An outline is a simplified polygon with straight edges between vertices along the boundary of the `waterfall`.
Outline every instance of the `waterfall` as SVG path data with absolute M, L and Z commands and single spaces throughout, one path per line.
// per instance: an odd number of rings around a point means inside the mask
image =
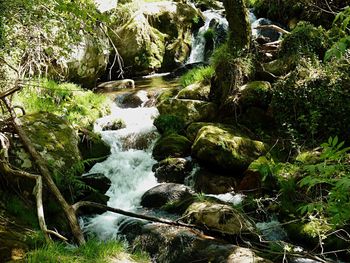
M 221 14 L 216 11 L 212 10 L 208 10 L 203 12 L 203 14 L 205 18 L 205 23 L 196 33 L 192 35 L 192 39 L 191 43 L 192 43 L 190 56 L 189 57 L 187 63 L 188 64 L 199 62 L 203 62 L 205 59 L 205 50 L 206 40 L 204 36 L 205 32 L 207 32 L 214 20 L 217 24 L 217 28 L 220 28 L 227 32 L 228 27 L 228 23 L 226 19 Z
M 122 105 L 115 105 L 110 115 L 102 118 L 97 121 L 94 128 L 95 132 L 100 133 L 103 140 L 111 146 L 111 154 L 108 159 L 103 162 L 97 164 L 91 169 L 89 173 L 102 173 L 111 180 L 111 186 L 106 194 L 109 198 L 108 205 L 112 207 L 130 211 L 134 211 L 139 208 L 140 200 L 143 193 L 157 184 L 156 180 L 152 171 L 152 167 L 155 161 L 152 157 L 152 144 L 158 135 L 156 129 L 153 125 L 153 119 L 159 114 L 155 107 L 122 108 Z M 95 233 L 101 239 L 115 238 L 118 231 L 118 224 L 123 216 L 109 212 L 87 219 L 84 223 L 84 230 Z M 114 131 L 101 131 L 106 123 L 121 119 L 125 122 L 126 128 Z

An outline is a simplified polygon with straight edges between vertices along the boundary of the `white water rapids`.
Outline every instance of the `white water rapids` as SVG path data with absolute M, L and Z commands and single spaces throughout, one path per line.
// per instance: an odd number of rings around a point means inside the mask
M 152 157 L 152 143 L 156 129 L 153 125 L 153 119 L 159 114 L 155 107 L 122 108 L 114 106 L 110 115 L 102 118 L 97 121 L 94 128 L 95 132 L 100 133 L 104 141 L 111 146 L 111 155 L 103 162 L 97 164 L 91 169 L 89 173 L 102 173 L 111 180 L 111 186 L 106 194 L 109 198 L 108 205 L 112 207 L 134 212 L 139 206 L 141 197 L 143 193 L 157 184 L 156 180 L 152 171 L 152 167 L 155 161 Z M 118 223 L 122 216 L 109 212 L 103 214 L 89 219 L 85 222 L 84 229 L 89 232 L 95 233 L 99 238 L 104 240 L 116 237 L 118 230 Z M 102 131 L 102 128 L 106 123 L 118 119 L 122 119 L 126 125 L 126 128 L 114 131 Z M 143 150 L 138 150 L 133 147 L 139 137 L 143 135 L 145 139 L 149 141 L 148 146 Z M 127 139 L 127 147 L 124 146 Z

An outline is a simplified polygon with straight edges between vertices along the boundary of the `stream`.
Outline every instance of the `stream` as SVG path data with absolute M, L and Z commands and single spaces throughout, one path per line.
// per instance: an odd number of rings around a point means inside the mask
M 158 184 L 151 167 L 157 162 L 152 157 L 152 148 L 153 144 L 158 137 L 158 133 L 156 129 L 153 125 L 154 118 L 158 115 L 158 111 L 155 106 L 144 106 L 148 100 L 147 93 L 153 93 L 160 89 L 174 85 L 178 85 L 176 81 L 171 81 L 167 82 L 161 77 L 154 77 L 152 78 L 145 78 L 135 81 L 135 89 L 127 89 L 109 94 L 114 97 L 115 104 L 112 109 L 111 114 L 100 119 L 95 123 L 94 130 L 101 135 L 103 140 L 111 146 L 111 155 L 103 162 L 97 164 L 91 169 L 89 173 L 98 173 L 103 174 L 111 180 L 111 186 L 106 194 L 109 198 L 108 205 L 112 207 L 118 208 L 129 211 L 136 211 L 140 212 L 141 208 L 139 204 L 143 193 Z M 101 239 L 116 238 L 118 231 L 118 224 L 123 216 L 109 212 L 103 214 L 86 220 L 84 228 L 86 231 L 95 233 Z M 137 108 L 125 107 L 122 100 L 131 93 L 134 94 L 142 100 L 142 106 Z M 103 131 L 103 128 L 107 123 L 122 119 L 126 127 L 118 130 L 111 130 Z

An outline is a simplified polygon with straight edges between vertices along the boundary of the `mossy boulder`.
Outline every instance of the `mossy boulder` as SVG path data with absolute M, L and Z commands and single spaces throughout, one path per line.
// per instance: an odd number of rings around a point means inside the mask
M 187 99 L 198 100 L 209 101 L 210 87 L 210 85 L 204 85 L 203 83 L 197 82 L 186 87 L 179 92 L 177 96 L 178 99 Z
M 196 157 L 201 162 L 207 165 L 211 165 L 220 169 L 228 171 L 244 171 L 249 165 L 253 161 L 261 155 L 265 153 L 266 149 L 264 143 L 260 141 L 253 140 L 245 136 L 240 132 L 236 130 L 228 128 L 220 127 L 213 125 L 209 125 L 201 128 L 198 133 L 192 147 L 192 155 Z
M 116 25 L 116 35 L 114 34 L 113 41 L 123 59 L 125 67 L 131 67 L 130 74 L 147 74 L 159 69 L 160 69 L 165 51 L 165 47 L 164 43 L 165 39 L 165 35 L 150 25 L 141 10 L 137 10 L 134 16 L 130 17 L 130 21 L 122 26 Z
M 231 206 L 224 204 L 217 203 L 210 201 L 198 201 L 191 204 L 187 209 L 184 216 L 186 222 L 206 227 L 210 229 L 217 230 L 221 232 L 233 235 L 239 234 L 242 232 L 253 229 L 249 220 L 245 216 Z
M 164 71 L 170 71 L 185 62 L 190 52 L 192 30 L 197 20 L 201 20 L 202 16 L 200 12 L 194 6 L 187 3 L 166 1 L 152 2 L 139 4 L 134 2 L 124 5 L 120 12 L 117 9 L 113 15 L 116 21 L 114 27 L 116 34 L 113 34 L 113 41 L 124 61 L 125 68 L 131 67 L 131 74 L 135 74 L 139 75 L 161 70 Z
M 65 119 L 53 114 L 44 112 L 36 113 L 22 116 L 20 119 L 23 128 L 35 148 L 48 163 L 51 169 L 63 174 L 64 174 L 82 159 L 78 148 L 79 138 L 73 129 Z M 16 149 L 15 153 L 16 157 L 16 165 L 21 168 L 31 170 L 35 169 L 33 161 L 23 148 L 21 147 Z
M 191 38 L 193 29 L 199 26 L 203 20 L 203 16 L 199 10 L 192 5 L 186 2 L 181 2 L 161 1 L 159 2 L 152 2 L 145 4 L 143 13 L 147 18 L 150 24 L 165 35 L 165 51 L 162 63 L 162 71 L 169 71 L 185 63 L 190 53 L 191 47 Z
M 265 81 L 252 81 L 254 82 L 249 82 L 239 88 L 239 104 L 242 108 L 255 107 L 259 107 L 265 109 L 268 107 L 271 101 L 272 95 L 271 85 L 269 82 Z
M 162 160 L 168 157 L 184 157 L 190 155 L 191 151 L 191 142 L 184 136 L 179 135 L 174 133 L 170 133 L 172 134 L 163 135 L 156 143 L 153 149 L 153 157 L 157 160 Z
M 209 121 L 214 119 L 216 115 L 217 111 L 217 107 L 215 103 L 197 100 L 179 99 L 170 99 L 164 101 L 157 107 L 161 115 L 162 114 L 172 114 L 177 116 L 183 119 L 186 125 L 187 125 L 193 122 L 204 121 Z
M 162 90 L 158 96 L 156 97 L 157 105 L 157 106 L 161 104 L 162 102 L 170 99 L 175 97 L 178 93 L 179 91 L 179 87 L 175 87 L 173 88 L 169 88 Z
M 185 177 L 189 175 L 192 170 L 192 164 L 190 160 L 183 158 L 168 158 L 164 160 L 163 160 L 152 167 L 152 171 L 154 172 L 158 182 L 177 183 L 184 183 Z

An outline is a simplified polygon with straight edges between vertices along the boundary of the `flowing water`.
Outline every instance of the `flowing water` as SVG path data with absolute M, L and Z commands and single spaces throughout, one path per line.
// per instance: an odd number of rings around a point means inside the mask
M 208 10 L 203 12 L 203 14 L 205 18 L 205 24 L 199 29 L 197 33 L 193 34 L 191 44 L 192 42 L 191 52 L 190 56 L 187 62 L 188 64 L 193 63 L 199 62 L 203 62 L 205 58 L 205 50 L 206 40 L 204 35 L 208 30 L 212 21 L 216 21 L 217 25 L 227 31 L 228 27 L 228 23 L 225 17 L 222 16 L 219 12 L 212 10 Z
M 91 169 L 89 173 L 102 173 L 111 180 L 111 186 L 106 194 L 109 198 L 108 205 L 112 207 L 130 211 L 135 211 L 142 208 L 139 207 L 142 194 L 157 184 L 156 180 L 152 171 L 152 167 L 155 161 L 152 157 L 152 145 L 158 136 L 156 129 L 153 125 L 153 120 L 158 114 L 156 107 L 143 107 L 148 99 L 147 94 L 155 87 L 162 88 L 177 84 L 176 81 L 170 82 L 165 82 L 161 77 L 144 79 L 141 81 L 136 81 L 136 88 L 132 90 L 125 90 L 112 94 L 115 98 L 116 104 L 113 106 L 111 114 L 98 120 L 95 125 L 94 130 L 101 135 L 103 140 L 111 146 L 111 155 L 103 162 L 97 164 Z M 86 231 L 95 233 L 99 238 L 104 239 L 115 238 L 118 232 L 118 225 L 122 216 L 109 212 L 104 213 L 104 214 L 85 220 L 84 227 Z M 120 104 L 121 98 L 130 92 L 137 93 L 139 97 L 143 100 L 142 106 L 135 108 L 126 108 Z M 125 122 L 126 127 L 122 129 L 110 131 L 103 131 L 103 127 L 108 123 L 121 119 Z

